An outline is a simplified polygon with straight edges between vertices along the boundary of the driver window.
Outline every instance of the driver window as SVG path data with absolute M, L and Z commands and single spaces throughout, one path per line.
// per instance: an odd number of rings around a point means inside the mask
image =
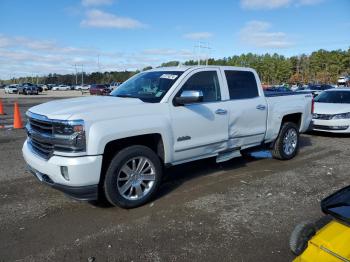
M 187 90 L 202 91 L 203 95 L 203 102 L 211 102 L 220 101 L 221 99 L 221 95 L 219 82 L 218 78 L 217 73 L 216 71 L 204 71 L 196 73 L 190 77 L 182 87 L 178 95 L 180 95 L 183 91 Z

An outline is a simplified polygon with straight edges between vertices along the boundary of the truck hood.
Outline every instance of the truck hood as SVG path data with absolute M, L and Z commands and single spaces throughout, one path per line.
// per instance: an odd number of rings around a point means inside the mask
M 317 103 L 316 101 L 314 112 L 318 114 L 337 114 L 350 112 L 350 104 L 332 103 Z
M 131 98 L 123 98 L 108 96 L 94 96 L 92 97 L 86 97 L 67 99 L 57 100 L 41 104 L 33 107 L 28 110 L 31 112 L 37 114 L 46 116 L 50 119 L 55 119 L 66 120 L 74 118 L 76 116 L 86 116 L 100 112 L 104 112 L 104 115 L 108 115 L 113 114 L 118 111 L 118 108 L 123 107 L 123 108 L 142 104 L 146 104 L 139 99 Z

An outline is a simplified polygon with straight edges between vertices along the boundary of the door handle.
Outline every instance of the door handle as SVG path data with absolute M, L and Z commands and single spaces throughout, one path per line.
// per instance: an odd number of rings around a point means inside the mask
M 266 106 L 264 105 L 260 105 L 256 106 L 256 109 L 261 110 L 265 110 L 266 108 Z
M 214 114 L 223 115 L 227 114 L 227 110 L 223 109 L 218 109 L 214 112 L 216 113 Z

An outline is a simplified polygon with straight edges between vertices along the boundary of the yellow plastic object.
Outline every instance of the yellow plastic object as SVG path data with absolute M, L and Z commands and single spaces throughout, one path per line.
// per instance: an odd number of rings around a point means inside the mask
M 350 262 L 350 227 L 343 224 L 334 220 L 328 224 L 318 231 L 314 237 L 310 240 L 309 240 L 307 249 L 299 256 L 293 261 L 296 262 Z

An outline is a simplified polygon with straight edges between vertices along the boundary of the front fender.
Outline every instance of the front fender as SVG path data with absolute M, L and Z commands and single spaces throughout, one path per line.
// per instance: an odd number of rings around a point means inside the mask
M 154 134 L 156 133 L 161 135 L 164 147 L 164 159 L 165 163 L 171 162 L 172 157 L 172 143 L 173 139 L 171 134 L 170 121 L 166 117 L 157 115 L 151 115 L 147 116 L 143 115 L 144 116 L 135 116 L 127 118 L 120 118 L 116 119 L 99 121 L 91 124 L 89 131 L 87 142 L 87 150 L 88 155 L 96 155 L 103 154 L 105 147 L 109 142 L 120 139 L 141 135 Z

